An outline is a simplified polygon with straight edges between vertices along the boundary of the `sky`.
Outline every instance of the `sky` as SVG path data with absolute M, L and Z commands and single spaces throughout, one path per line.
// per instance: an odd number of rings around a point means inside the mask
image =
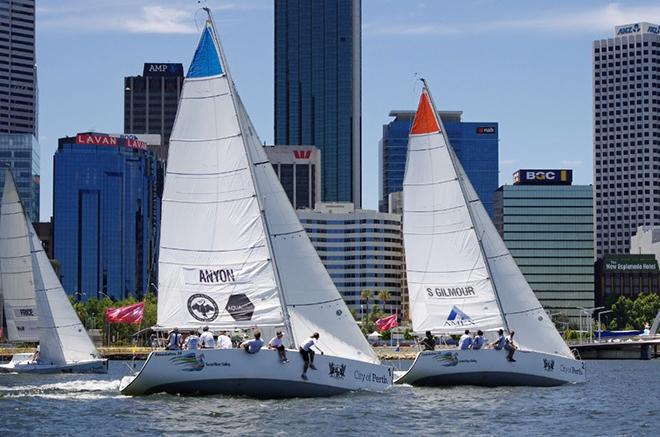
M 415 109 L 421 88 L 415 76 L 420 74 L 428 80 L 439 110 L 462 110 L 464 121 L 494 121 L 499 123 L 499 184 L 511 183 L 512 173 L 519 168 L 574 168 L 574 184 L 592 183 L 592 120 L 591 41 L 612 37 L 614 25 L 645 21 L 660 23 L 660 4 L 648 1 L 540 0 L 362 0 L 362 103 L 363 207 L 375 210 L 378 204 L 378 144 L 391 109 Z M 41 220 L 48 220 L 52 214 L 52 160 L 58 138 L 84 131 L 123 132 L 123 77 L 141 74 L 144 62 L 182 62 L 186 71 L 197 43 L 204 16 L 199 3 L 212 9 L 237 87 L 263 142 L 273 144 L 273 0 L 37 0 L 37 51 L 41 161 Z

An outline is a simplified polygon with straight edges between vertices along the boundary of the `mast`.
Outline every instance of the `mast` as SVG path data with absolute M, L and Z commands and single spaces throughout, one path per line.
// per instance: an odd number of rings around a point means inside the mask
M 450 143 L 445 129 L 441 119 L 438 115 L 434 101 L 428 85 L 424 78 L 420 78 L 429 97 L 431 103 L 433 115 L 435 117 L 444 139 L 460 186 L 462 195 L 467 209 L 478 244 L 480 252 L 484 260 L 484 264 L 486 268 L 494 293 L 496 302 L 499 310 L 502 315 L 505 331 L 510 332 L 505 312 L 504 313 L 496 285 L 492 275 L 488 259 L 483 247 L 482 240 L 475 226 L 475 222 L 470 202 L 466 196 L 464 186 L 464 182 L 458 171 L 456 163 L 457 158 Z
M 274 271 L 276 284 L 279 290 L 278 295 L 284 318 L 284 326 L 287 336 L 290 340 L 290 346 L 295 348 L 295 340 L 285 297 L 282 288 L 282 282 L 275 258 L 271 238 L 271 234 L 268 222 L 262 202 L 259 188 L 252 168 L 249 173 L 255 190 L 255 195 L 262 220 L 264 224 L 264 230 L 271 260 L 272 267 Z M 208 20 L 211 25 L 213 38 L 218 49 L 221 60 L 227 79 L 233 104 L 236 111 L 237 120 L 245 149 L 248 164 L 254 168 L 260 165 L 269 164 L 269 161 L 255 163 L 250 150 L 245 141 L 244 131 L 245 131 L 238 108 L 237 94 L 223 47 L 217 34 L 216 25 L 209 7 L 202 7 L 208 16 Z

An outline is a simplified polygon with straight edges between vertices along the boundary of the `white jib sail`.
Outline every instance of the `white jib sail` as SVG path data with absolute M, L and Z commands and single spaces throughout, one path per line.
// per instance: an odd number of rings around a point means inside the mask
M 161 238 L 158 324 L 165 326 L 198 326 L 201 322 L 213 327 L 286 326 L 293 337 L 291 344 L 300 344 L 315 331 L 320 332 L 322 349 L 330 354 L 373 362 L 379 361 L 359 329 L 315 252 L 266 156 L 261 143 L 233 84 L 213 24 L 208 21 L 186 79 L 171 141 L 163 207 Z M 231 271 L 231 275 L 202 280 L 189 273 L 205 271 Z M 210 309 L 205 317 L 194 304 L 203 300 Z
M 466 200 L 451 160 L 446 142 L 432 109 L 428 94 L 423 91 L 409 140 L 407 161 L 403 187 L 404 191 L 404 208 L 403 227 L 408 283 L 414 332 L 456 333 L 468 328 L 479 328 L 485 330 L 494 330 L 504 326 L 495 295 L 479 245 L 477 234 L 470 217 Z
M 2 290 L 7 331 L 6 335 L 9 341 L 26 342 L 38 342 L 37 315 L 28 230 L 24 216 L 22 206 L 11 171 L 8 168 L 5 172 L 5 181 L 2 200 L 0 207 L 0 282 Z
M 31 237 L 31 247 L 37 309 L 39 317 L 38 327 L 40 350 L 40 362 L 46 364 L 63 364 L 94 359 L 100 357 L 79 318 L 72 306 L 44 250 L 41 242 L 33 228 L 28 216 L 24 215 Z
M 478 298 L 483 300 L 481 312 L 478 306 L 469 307 L 464 303 L 472 292 L 456 292 L 446 298 L 447 302 L 441 312 L 452 306 L 448 318 L 461 319 L 465 327 L 488 330 L 498 327 L 481 321 L 495 319 L 507 329 L 516 331 L 515 341 L 524 349 L 557 354 L 572 358 L 572 354 L 537 299 L 496 230 L 456 156 L 441 131 L 443 127 L 425 87 L 418 111 L 421 116 L 418 130 L 429 132 L 418 137 L 436 137 L 427 141 L 436 156 L 426 156 L 432 169 L 426 168 L 424 172 L 432 172 L 433 176 L 422 179 L 416 179 L 417 168 L 424 169 L 424 162 L 411 161 L 410 147 L 406 175 L 414 194 L 413 203 L 409 204 L 408 194 L 404 194 L 404 239 L 408 239 L 406 232 L 407 221 L 411 220 L 413 226 L 420 221 L 415 219 L 417 208 L 426 209 L 428 221 L 414 227 L 410 248 L 406 240 L 407 267 L 411 270 L 410 251 L 416 252 L 416 263 L 422 262 L 423 253 L 418 250 L 420 246 L 429 253 L 439 252 L 448 254 L 442 261 L 442 271 L 456 278 L 474 278 L 472 269 L 461 274 L 456 268 L 456 259 L 461 259 L 464 267 L 472 263 L 479 268 L 480 278 L 489 284 Z M 423 192 L 414 188 L 425 185 L 424 180 L 434 187 L 439 181 L 453 181 L 461 193 L 437 191 L 432 198 L 433 206 L 426 206 L 421 198 Z M 438 232 L 442 235 L 448 231 L 458 235 L 466 224 L 470 229 L 469 238 L 447 239 L 441 242 L 435 239 Z M 424 305 L 423 295 L 418 291 L 410 294 L 415 318 L 415 307 Z M 430 247 L 423 246 L 423 239 L 417 239 L 414 234 L 428 232 L 434 245 Z M 414 278 L 427 282 L 429 277 L 415 272 Z M 435 313 L 444 325 L 444 314 Z M 438 309 L 437 305 L 432 305 L 429 312 Z M 419 153 L 423 147 L 413 145 Z M 433 133 L 433 122 L 438 129 Z M 415 135 L 411 131 L 411 143 Z M 411 274 L 409 269 L 408 277 L 410 282 Z M 492 316 L 494 308 L 498 313 Z

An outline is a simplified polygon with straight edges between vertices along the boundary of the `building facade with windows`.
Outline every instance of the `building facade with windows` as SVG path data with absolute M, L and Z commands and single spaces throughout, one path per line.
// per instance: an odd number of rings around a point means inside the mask
M 660 294 L 660 270 L 654 254 L 617 254 L 615 255 L 606 255 L 596 261 L 596 294 L 595 305 L 609 307 L 621 296 L 635 299 L 640 293 L 651 293 Z
M 660 226 L 660 75 L 658 71 L 660 64 L 660 26 L 643 22 L 615 27 L 613 37 L 594 41 L 592 48 L 593 70 L 593 145 L 594 197 L 596 256 L 600 258 L 607 254 L 623 254 L 628 252 L 631 237 L 639 226 Z
M 160 145 L 148 145 L 149 149 L 153 151 L 160 159 L 166 160 L 170 136 L 178 107 L 179 100 L 184 79 L 183 65 L 179 63 L 144 63 L 143 76 L 132 76 L 124 78 L 124 134 L 159 134 L 162 142 Z
M 591 185 L 565 185 L 552 183 L 547 180 L 536 180 L 501 186 L 495 193 L 495 225 L 528 283 L 547 312 L 552 315 L 563 314 L 576 324 L 580 317 L 581 308 L 592 308 L 594 303 L 594 249 L 593 234 L 592 189 Z M 534 170 L 534 172 L 553 172 L 550 170 Z
M 39 222 L 40 206 L 40 146 L 33 134 L 0 134 L 0 166 L 11 168 L 20 198 L 30 218 L 34 222 Z M 4 187 L 4 179 L 5 175 L 4 171 L 0 171 L 0 187 Z M 0 199 L 2 196 L 2 189 L 0 189 Z
M 377 305 L 382 310 L 383 302 L 377 296 L 381 290 L 389 291 L 390 299 L 384 303 L 386 313 L 397 312 L 402 315 L 403 283 L 404 279 L 403 270 L 404 263 L 401 224 L 401 216 L 397 214 L 382 213 L 375 211 L 355 209 L 351 203 L 317 203 L 315 210 L 298 210 L 297 214 L 320 258 L 349 308 L 360 318 L 366 314 L 367 309 L 361 295 L 363 290 L 369 290 L 372 294 L 369 305 Z
M 313 208 L 316 202 L 320 200 L 321 184 L 321 167 L 320 152 L 317 147 L 309 146 L 265 146 L 264 149 L 294 209 L 305 208 Z
M 461 120 L 462 111 L 440 111 L 439 115 L 445 127 L 450 142 L 476 191 L 490 216 L 493 217 L 493 195 L 498 186 L 499 161 L 498 154 L 498 123 L 492 122 L 465 122 Z M 406 162 L 408 138 L 415 112 L 410 110 L 402 111 L 396 110 L 388 114 L 395 119 L 383 126 L 383 134 L 379 146 L 379 211 L 390 211 L 388 195 L 402 191 Z
M 341 0 L 319 1 L 295 0 L 275 0 L 274 83 L 275 112 L 274 135 L 276 145 L 314 145 L 320 150 L 322 166 L 322 200 L 330 202 L 353 202 L 358 208 L 361 204 L 361 0 Z
M 54 228 L 53 232 L 54 256 L 61 263 L 60 280 L 68 294 L 76 294 L 83 298 L 110 296 L 114 299 L 143 295 L 157 278 L 157 254 L 160 219 L 160 199 L 157 187 L 157 177 L 161 163 L 147 147 L 146 143 L 132 137 L 93 133 L 83 133 L 73 137 L 61 138 L 54 159 Z
M 35 0 L 6 0 L 0 3 L 0 134 L 31 134 L 38 138 L 38 99 L 37 70 L 35 48 Z

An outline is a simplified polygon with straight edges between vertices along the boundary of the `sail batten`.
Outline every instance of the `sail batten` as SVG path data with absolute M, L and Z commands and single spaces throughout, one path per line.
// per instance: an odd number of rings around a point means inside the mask
M 420 132 L 411 131 L 404 183 L 404 238 L 414 331 L 429 330 L 440 333 L 456 333 L 468 328 L 490 331 L 499 328 L 516 330 L 516 340 L 523 348 L 573 357 L 528 285 L 493 225 L 446 137 L 441 119 L 437 118 L 438 130 L 423 127 L 429 125 L 428 120 L 419 124 Z M 425 84 L 417 114 L 427 118 L 437 114 Z

